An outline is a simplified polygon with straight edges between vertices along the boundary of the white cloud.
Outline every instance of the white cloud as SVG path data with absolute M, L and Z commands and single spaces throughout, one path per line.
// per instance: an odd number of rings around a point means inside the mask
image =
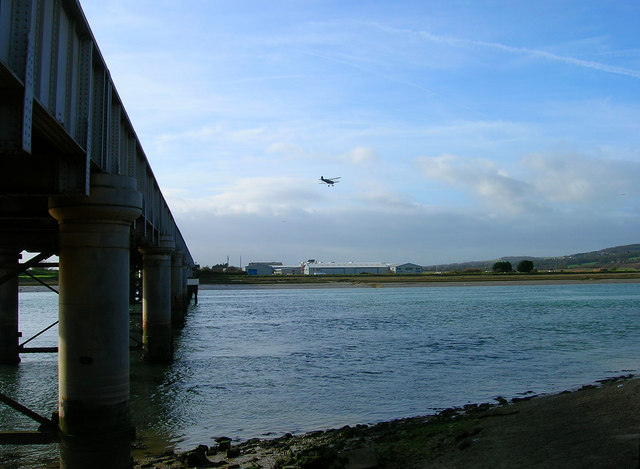
M 213 194 L 197 197 L 186 197 L 179 191 L 167 191 L 167 200 L 173 211 L 184 214 L 192 213 L 201 216 L 214 216 L 237 215 L 283 216 L 307 208 L 312 204 L 322 202 L 322 197 L 318 193 L 301 185 L 298 179 L 286 177 L 248 177 L 234 180 L 231 184 L 225 187 L 216 187 Z
M 239 255 L 245 261 L 276 260 L 292 264 L 311 258 L 327 261 L 363 261 L 416 262 L 424 265 L 475 260 L 489 260 L 508 255 L 550 256 L 584 252 L 610 246 L 638 242 L 634 233 L 640 232 L 639 217 L 623 220 L 604 214 L 575 212 L 567 214 L 550 213 L 543 217 L 527 216 L 521 219 L 487 217 L 473 210 L 465 211 L 437 210 L 418 207 L 412 210 L 378 211 L 353 206 L 340 209 L 328 208 L 311 212 L 295 211 L 279 214 L 256 212 L 250 214 L 201 212 L 175 213 L 182 232 L 197 262 L 209 265 L 220 262 L 229 254 L 237 266 Z
M 439 180 L 459 190 L 468 192 L 473 196 L 479 197 L 491 210 L 505 211 L 514 215 L 533 209 L 535 205 L 529 197 L 531 191 L 528 183 L 509 176 L 509 174 L 504 168 L 500 168 L 491 160 L 478 158 L 474 159 L 445 154 L 437 157 L 420 157 L 416 159 L 417 164 L 423 175 L 430 179 Z
M 278 153 L 294 159 L 312 159 L 317 157 L 317 155 L 313 153 L 307 151 L 300 146 L 294 144 L 281 142 L 277 142 L 268 146 L 266 151 L 269 153 Z
M 379 158 L 375 151 L 371 148 L 365 147 L 357 147 L 344 154 L 339 157 L 339 159 L 347 162 L 353 164 L 358 164 L 369 163 L 374 162 L 379 160 Z
M 269 145 L 266 151 L 269 153 L 277 153 L 293 159 L 341 162 L 347 163 L 353 165 L 370 164 L 379 161 L 379 157 L 373 148 L 361 146 L 355 147 L 344 153 L 337 156 L 327 155 L 312 151 L 307 150 L 301 146 L 295 144 L 282 142 L 278 142 Z
M 523 164 L 532 172 L 531 181 L 538 194 L 550 202 L 557 202 L 567 204 L 609 205 L 613 201 L 620 201 L 621 195 L 632 196 L 640 194 L 639 184 L 640 178 L 640 163 L 636 162 L 589 158 L 576 154 L 529 154 L 522 158 Z
M 357 194 L 354 198 L 356 200 L 373 211 L 379 213 L 386 212 L 413 211 L 420 209 L 421 205 L 416 201 L 410 198 L 383 188 L 383 186 L 379 185 L 375 188 L 366 190 Z
M 609 209 L 623 210 L 620 205 L 627 205 L 627 200 L 634 200 L 640 193 L 637 182 L 640 178 L 640 163 L 635 162 L 590 158 L 575 154 L 557 153 L 524 155 L 516 167 L 521 175 L 517 177 L 511 176 L 508 170 L 499 167 L 496 162 L 486 159 L 474 159 L 445 154 L 437 157 L 418 157 L 416 162 L 424 177 L 442 182 L 454 188 L 481 199 L 489 211 L 500 210 L 512 215 L 535 212 L 580 209 L 588 210 Z
M 262 142 L 265 140 L 266 130 L 264 127 L 259 127 L 257 128 L 241 129 L 230 132 L 230 136 L 231 140 L 242 143 L 255 142 L 257 141 Z

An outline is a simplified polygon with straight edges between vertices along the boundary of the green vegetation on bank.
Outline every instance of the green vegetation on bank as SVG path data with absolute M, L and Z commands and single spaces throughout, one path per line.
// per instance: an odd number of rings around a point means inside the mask
M 467 273 L 452 272 L 446 273 L 426 273 L 415 275 L 398 275 L 394 274 L 378 275 L 369 274 L 353 275 L 330 275 L 312 276 L 308 275 L 264 276 L 250 276 L 243 273 L 234 273 L 230 274 L 213 272 L 200 273 L 200 284 L 255 285 L 296 285 L 329 284 L 333 283 L 359 285 L 379 286 L 383 284 L 416 284 L 458 282 L 526 281 L 584 281 L 605 280 L 640 279 L 640 271 L 626 271 L 606 272 L 602 271 L 562 272 L 545 272 L 523 273 L 518 272 L 502 273 L 485 272 Z
M 474 271 L 434 273 L 429 272 L 415 275 L 398 275 L 394 274 L 376 275 L 371 274 L 349 275 L 333 275 L 311 276 L 307 275 L 265 276 L 250 276 L 243 272 L 228 273 L 205 271 L 198 271 L 200 284 L 254 285 L 268 284 L 289 285 L 302 284 L 328 284 L 332 283 L 349 284 L 364 284 L 374 286 L 381 284 L 468 282 L 517 281 L 588 281 L 599 280 L 640 279 L 640 271 L 633 269 L 620 270 L 613 271 L 570 271 L 548 272 L 510 272 L 506 273 Z M 48 285 L 58 285 L 58 270 L 32 269 L 30 272 Z M 37 281 L 25 274 L 21 274 L 19 278 L 20 285 L 40 285 Z
M 32 268 L 27 271 L 32 275 L 48 285 L 58 285 L 58 269 Z M 21 273 L 19 276 L 19 285 L 40 285 L 40 283 L 26 273 Z

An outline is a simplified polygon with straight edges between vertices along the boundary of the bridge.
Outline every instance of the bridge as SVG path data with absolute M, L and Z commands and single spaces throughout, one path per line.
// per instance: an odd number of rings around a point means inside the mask
M 59 429 L 63 437 L 63 466 L 92 467 L 126 467 L 129 463 L 129 304 L 132 279 L 142 276 L 143 349 L 146 360 L 163 363 L 172 359 L 172 325 L 182 324 L 187 303 L 187 284 L 195 263 L 163 196 L 81 8 L 79 0 L 0 0 L 0 364 L 18 364 L 21 350 L 18 323 L 18 273 L 56 254 L 59 260 Z M 87 466 L 97 452 L 87 450 L 86 436 L 95 437 L 110 449 L 106 460 L 104 454 Z M 34 258 L 20 262 L 22 252 L 34 253 Z

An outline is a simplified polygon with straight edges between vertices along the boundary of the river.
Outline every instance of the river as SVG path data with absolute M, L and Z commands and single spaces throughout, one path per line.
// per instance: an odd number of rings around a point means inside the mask
M 637 372 L 640 356 L 640 285 L 636 283 L 610 284 L 465 286 L 376 288 L 221 288 L 200 291 L 198 305 L 189 307 L 186 326 L 175 334 L 175 361 L 169 365 L 150 365 L 131 354 L 131 402 L 133 419 L 142 440 L 186 450 L 222 435 L 238 439 L 274 436 L 430 413 L 441 408 L 473 402 L 491 402 L 496 396 L 514 397 L 528 392 L 549 393 L 577 387 L 606 377 Z M 24 355 L 18 367 L 0 366 L 0 389 L 40 413 L 48 415 L 57 407 L 57 368 L 56 355 Z M 20 297 L 20 327 L 25 340 L 57 319 L 57 296 L 50 292 L 21 292 Z M 5 447 L 0 454 L 0 465 L 26 458 L 50 458 L 53 447 Z M 0 406 L 0 429 L 34 429 L 34 423 Z M 57 332 L 55 327 L 29 345 L 56 346 Z M 132 315 L 132 324 L 139 323 L 139 315 Z

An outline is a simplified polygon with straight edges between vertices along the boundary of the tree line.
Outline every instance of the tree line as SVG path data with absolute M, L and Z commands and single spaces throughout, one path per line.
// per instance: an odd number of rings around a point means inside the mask
M 493 264 L 493 272 L 498 273 L 507 273 L 513 271 L 513 267 L 510 261 L 498 261 Z M 530 260 L 523 260 L 518 263 L 517 267 L 517 271 L 523 273 L 531 273 L 534 269 L 534 263 Z

